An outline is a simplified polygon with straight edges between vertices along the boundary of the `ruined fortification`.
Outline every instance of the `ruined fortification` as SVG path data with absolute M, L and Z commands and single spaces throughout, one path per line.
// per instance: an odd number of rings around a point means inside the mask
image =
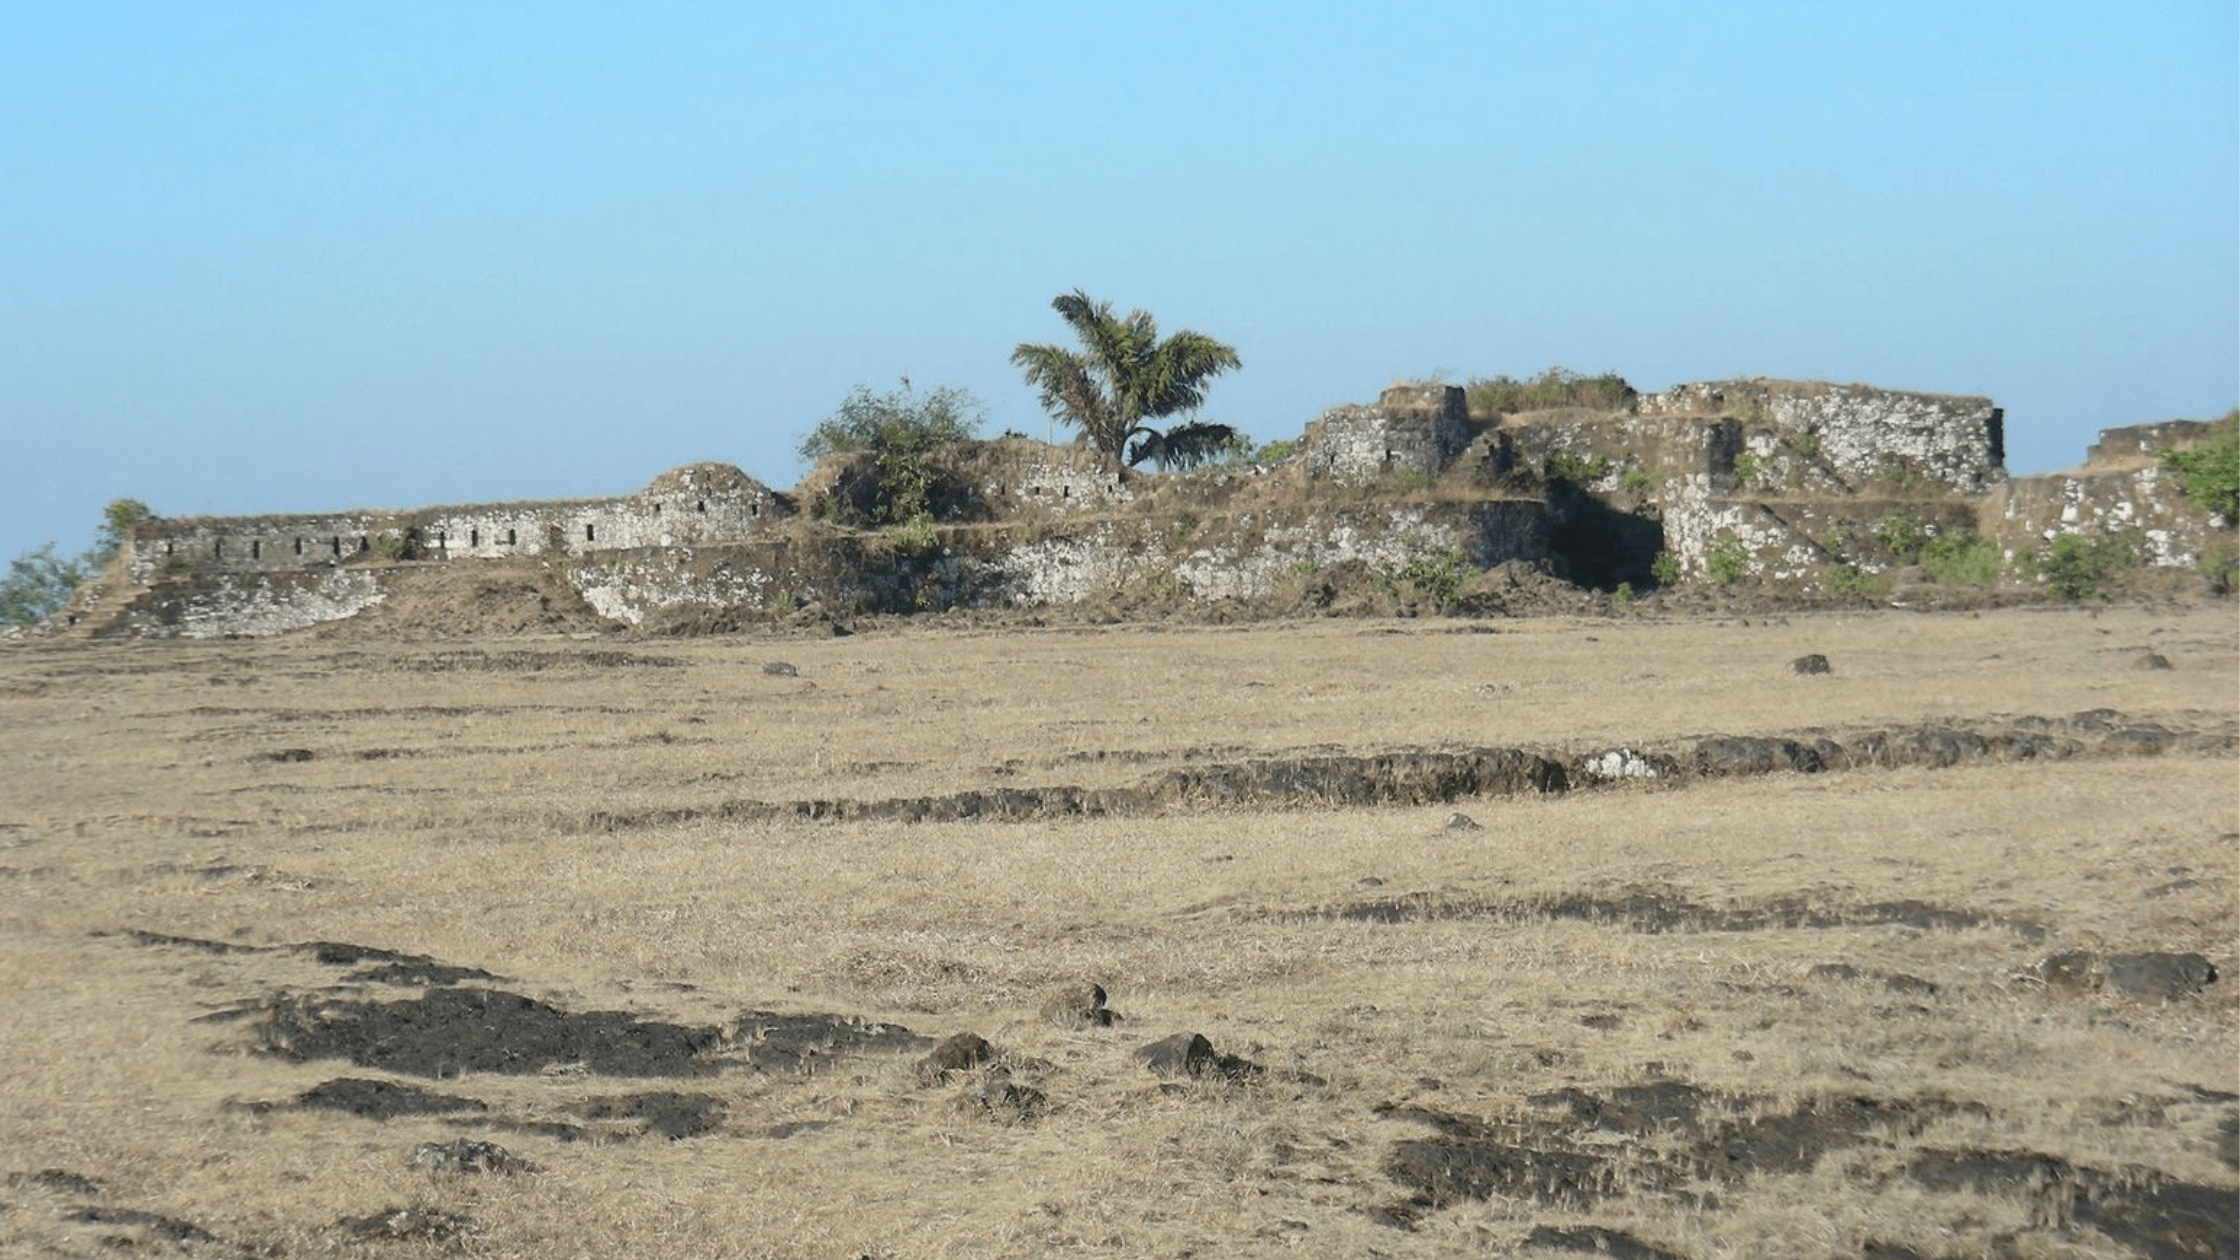
M 259 517 L 151 519 L 135 528 L 114 571 L 66 613 L 80 632 L 202 636 L 276 633 L 360 614 L 431 569 L 535 567 L 621 626 L 774 611 L 812 603 L 860 612 L 1063 605 L 1131 591 L 1140 603 L 1250 601 L 1332 571 L 1391 575 L 1430 555 L 1482 570 L 1519 560 L 1588 587 L 1650 589 L 1664 575 L 1746 574 L 1813 591 L 1835 570 L 1874 573 L 1895 564 L 1876 527 L 1900 510 L 1928 531 L 1974 529 L 2019 561 L 2059 534 L 2132 531 L 2155 564 L 2186 567 L 2228 538 L 2233 524 L 2186 504 L 2155 452 L 2201 440 L 2207 426 L 2182 421 L 2108 431 L 2079 471 L 2017 480 L 2004 472 L 2004 416 L 1989 400 L 1814 383 L 1739 379 L 1681 385 L 1614 410 L 1473 414 L 1463 389 L 1436 384 L 1392 386 L 1374 404 L 1334 407 L 1308 425 L 1289 458 L 1183 474 L 1122 476 L 1089 451 L 1014 438 L 964 444 L 940 457 L 937 522 L 929 537 L 865 526 L 837 507 L 862 491 L 864 472 L 843 460 L 820 469 L 792 493 L 777 493 L 727 464 L 699 463 L 664 472 L 638 493 L 610 498 Z

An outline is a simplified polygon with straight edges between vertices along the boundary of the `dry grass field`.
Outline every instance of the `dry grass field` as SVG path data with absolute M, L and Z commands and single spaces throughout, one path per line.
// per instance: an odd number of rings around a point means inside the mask
M 1318 621 L 1243 627 L 889 627 L 841 638 L 540 638 L 0 645 L 0 1255 L 904 1257 L 1045 1256 L 2192 1257 L 2234 1254 L 2240 1132 L 2240 629 L 2228 604 L 1704 620 Z M 1522 749 L 1559 778 L 1447 801 L 1406 754 Z M 1820 772 L 1724 773 L 1712 736 L 1827 740 Z M 1596 778 L 1582 768 L 1621 747 L 1657 776 Z M 1140 1051 L 1190 1032 L 1207 1042 L 1155 1071 Z M 1257 767 L 1254 792 L 1217 792 L 1218 767 Z M 1097 984 L 1108 1018 L 1065 996 Z

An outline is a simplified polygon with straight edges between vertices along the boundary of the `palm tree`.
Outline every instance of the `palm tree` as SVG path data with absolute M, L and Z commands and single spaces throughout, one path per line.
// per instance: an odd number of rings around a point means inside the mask
M 1161 467 L 1193 467 L 1235 440 L 1235 431 L 1226 425 L 1192 422 L 1160 432 L 1141 423 L 1198 408 L 1211 377 L 1242 365 L 1233 347 L 1187 329 L 1160 340 L 1153 316 L 1139 309 L 1122 318 L 1115 316 L 1110 303 L 1094 300 L 1080 290 L 1054 298 L 1052 306 L 1074 331 L 1081 349 L 1022 342 L 1010 359 L 1040 391 L 1042 405 L 1124 468 L 1151 457 Z M 1144 434 L 1131 450 L 1129 439 Z

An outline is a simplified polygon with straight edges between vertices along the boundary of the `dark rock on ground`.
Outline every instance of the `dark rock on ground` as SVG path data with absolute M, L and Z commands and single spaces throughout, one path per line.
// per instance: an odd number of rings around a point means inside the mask
M 767 675 L 782 677 L 797 677 L 799 670 L 793 665 L 783 661 L 769 661 L 762 666 L 762 672 Z
M 2197 953 L 2146 952 L 2110 955 L 2105 963 L 2108 987 L 2124 995 L 2145 1000 L 2174 1000 L 2191 996 L 2217 980 L 2218 972 L 2208 959 Z
M 1789 667 L 1792 672 L 1799 675 L 1826 675 L 1832 671 L 1828 659 L 1823 654 L 1807 654 L 1791 661 Z
M 1259 1076 L 1265 1071 L 1260 1065 L 1238 1056 L 1219 1053 L 1203 1035 L 1186 1031 L 1139 1047 L 1135 1056 L 1154 1074 L 1171 1077 L 1198 1077 L 1215 1076 L 1237 1081 Z
M 539 1171 L 536 1165 L 491 1142 L 460 1138 L 440 1143 L 422 1143 L 415 1149 L 412 1159 L 414 1165 L 432 1173 L 489 1173 L 507 1175 Z
M 2133 668 L 2140 670 L 2168 670 L 2173 667 L 2167 658 L 2158 653 L 2150 651 L 2142 654 L 2133 661 Z
M 830 1127 L 826 1121 L 790 1121 L 771 1125 L 765 1130 L 764 1137 L 773 1140 L 784 1140 L 798 1135 L 822 1132 Z
M 1457 831 L 1473 831 L 1482 830 L 1482 826 L 1468 815 L 1460 812 L 1453 812 L 1449 817 L 1445 825 L 1448 830 Z
M 1109 1027 L 1121 1017 L 1107 1007 L 1107 994 L 1101 986 L 1091 982 L 1079 982 L 1064 986 L 1051 992 L 1042 1003 L 1040 1014 L 1044 1022 L 1063 1029 L 1077 1029 L 1093 1027 Z
M 2033 965 L 2032 973 L 2052 992 L 2077 996 L 2110 990 L 2127 997 L 2147 1001 L 2175 1001 L 2195 995 L 2219 977 L 2214 964 L 2198 953 L 2143 952 L 2100 955 L 2091 951 L 2075 950 L 2050 954 Z
M 993 1060 L 997 1054 L 992 1045 L 977 1034 L 967 1032 L 954 1035 L 944 1040 L 916 1065 L 920 1079 L 928 1083 L 938 1083 L 953 1073 L 969 1071 Z

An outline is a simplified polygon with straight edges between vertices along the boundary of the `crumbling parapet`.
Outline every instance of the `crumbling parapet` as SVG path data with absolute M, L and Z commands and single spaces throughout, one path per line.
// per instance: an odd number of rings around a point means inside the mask
M 1720 416 L 1741 421 L 1746 439 L 1777 436 L 1782 445 L 1827 469 L 1845 490 L 1862 490 L 1878 482 L 1902 484 L 1920 479 L 1962 494 L 1982 493 L 2004 479 L 2004 413 L 1986 398 L 1884 390 L 1864 386 L 1752 379 L 1693 383 L 1637 398 L 1636 409 L 1643 416 Z
M 1376 406 L 1346 405 L 1329 409 L 1307 426 L 1300 443 L 1300 461 L 1310 478 L 1360 482 L 1398 471 L 1436 477 L 1469 446 L 1477 433 L 1468 416 L 1465 390 L 1453 385 L 1399 385 L 1387 389 Z
M 138 585 L 195 575 L 298 572 L 380 561 L 434 561 L 576 555 L 618 548 L 685 546 L 744 540 L 784 513 L 779 498 L 761 484 L 730 465 L 703 462 L 664 472 L 638 494 L 613 498 L 436 507 L 397 512 L 361 512 L 291 516 L 152 518 L 135 524 L 124 546 L 128 579 Z

